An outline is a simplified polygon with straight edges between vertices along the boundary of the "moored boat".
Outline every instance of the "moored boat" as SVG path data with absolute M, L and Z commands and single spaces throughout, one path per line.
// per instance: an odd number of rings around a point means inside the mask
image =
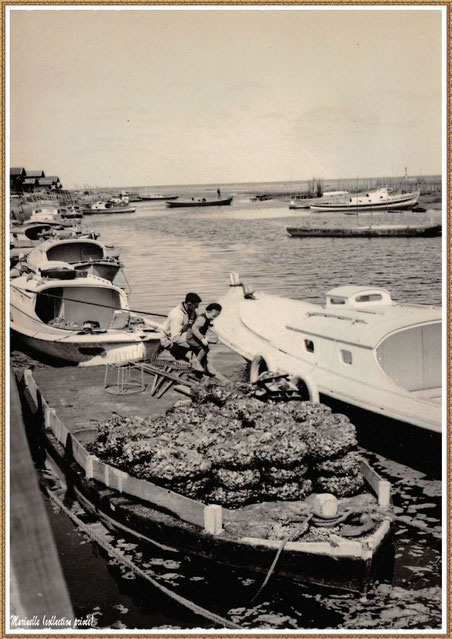
M 313 197 L 309 196 L 305 197 L 296 197 L 291 200 L 289 205 L 289 209 L 307 209 L 316 204 L 339 202 L 341 203 L 347 201 L 349 197 L 348 191 L 328 191 L 323 193 L 323 195 L 319 197 Z
M 179 195 L 165 195 L 157 193 L 154 194 L 142 195 L 140 197 L 142 201 L 153 201 L 164 200 L 162 201 L 170 200 L 174 200 L 178 199 Z
M 28 254 L 26 261 L 27 266 L 36 273 L 43 272 L 48 266 L 49 262 L 56 261 L 67 263 L 77 271 L 84 272 L 112 281 L 122 266 L 121 262 L 117 258 L 108 255 L 106 247 L 96 239 L 80 237 L 70 238 L 51 238 L 41 243 Z
M 11 279 L 11 329 L 20 340 L 39 354 L 51 357 L 55 360 L 85 366 L 96 365 L 149 358 L 158 350 L 160 344 L 157 324 L 144 320 L 129 311 L 127 297 L 123 290 L 104 279 L 78 272 L 65 262 L 52 261 L 40 270 L 40 274 L 23 274 Z
M 310 207 L 313 211 L 324 212 L 332 211 L 337 212 L 341 212 L 367 210 L 409 209 L 416 205 L 419 199 L 420 191 L 416 191 L 407 193 L 392 193 L 388 188 L 384 187 L 376 190 L 349 196 L 344 201 L 319 203 L 314 203 Z
M 395 303 L 386 289 L 361 286 L 343 286 L 330 290 L 323 305 L 308 303 L 258 292 L 248 293 L 236 274 L 231 274 L 231 289 L 220 301 L 224 310 L 215 323 L 215 330 L 222 342 L 251 362 L 250 376 L 253 380 L 266 369 L 295 376 L 311 397 L 332 400 L 363 409 L 368 414 L 384 416 L 408 426 L 412 437 L 417 433 L 424 433 L 436 452 L 441 451 L 441 412 L 442 382 L 441 309 L 437 307 Z M 403 447 L 407 442 L 394 442 Z
M 413 225 L 404 224 L 406 225 L 378 225 L 351 227 L 333 227 L 327 226 L 313 227 L 309 226 L 295 227 L 287 227 L 288 234 L 293 237 L 365 237 L 369 238 L 392 237 L 436 237 L 442 235 L 442 224 L 430 225 L 421 224 Z
M 57 204 L 54 206 L 42 206 L 33 210 L 28 221 L 30 223 L 51 221 L 58 222 L 69 220 L 80 220 L 83 216 L 81 208 L 73 205 L 61 206 Z
M 122 202 L 98 201 L 88 206 L 83 208 L 83 215 L 98 214 L 112 214 L 133 213 L 136 211 L 136 207 L 131 206 L 126 202 Z
M 166 203 L 168 208 L 196 207 L 219 206 L 223 206 L 230 205 L 233 199 L 232 195 L 231 197 L 225 198 L 210 199 L 202 198 L 187 200 L 167 201 Z
M 24 378 L 31 412 L 42 419 L 47 448 L 63 469 L 82 504 L 111 525 L 138 537 L 141 541 L 200 557 L 244 571 L 267 575 L 271 565 L 273 577 L 361 592 L 365 592 L 388 544 L 391 518 L 389 483 L 381 479 L 365 460 L 361 460 L 359 472 L 364 476 L 364 491 L 353 497 L 336 499 L 330 495 L 312 495 L 305 500 L 259 502 L 234 509 L 186 496 L 148 480 L 139 478 L 96 455 L 93 440 L 105 441 L 103 435 L 77 430 L 61 420 L 51 399 L 43 394 L 30 371 L 26 371 Z M 125 432 L 130 459 L 138 441 Z M 134 429 L 133 420 L 128 419 L 128 427 Z M 111 432 L 114 438 L 117 431 L 113 428 Z M 104 433 L 108 438 L 109 426 Z

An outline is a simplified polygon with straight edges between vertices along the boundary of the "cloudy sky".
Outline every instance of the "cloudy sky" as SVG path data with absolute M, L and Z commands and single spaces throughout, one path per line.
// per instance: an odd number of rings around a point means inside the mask
M 90 10 L 27 10 L 22 7 L 10 8 L 10 164 L 58 175 L 67 189 L 79 185 L 115 186 L 237 182 L 402 175 L 407 166 L 409 174 L 441 174 L 442 14 L 437 6 L 419 10 L 386 9 L 356 10 L 263 9 L 205 8 L 198 10 L 165 6 L 161 8 Z

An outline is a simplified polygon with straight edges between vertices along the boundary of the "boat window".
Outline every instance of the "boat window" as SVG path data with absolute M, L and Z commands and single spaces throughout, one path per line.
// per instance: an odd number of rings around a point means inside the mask
M 381 301 L 382 299 L 382 295 L 377 293 L 373 294 L 370 294 L 357 296 L 356 298 L 356 302 L 372 302 Z
M 334 304 L 336 305 L 341 304 L 345 304 L 345 300 L 343 298 L 337 297 L 331 297 L 329 298 L 330 304 Z
M 351 365 L 353 360 L 351 352 L 347 350 L 341 349 L 340 352 L 343 363 Z
M 313 353 L 314 351 L 314 345 L 313 341 L 305 339 L 304 341 L 305 347 L 307 351 Z
M 397 383 L 409 391 L 418 391 L 441 387 L 441 360 L 442 356 L 441 343 L 441 322 L 427 325 L 414 327 L 400 331 L 389 336 L 381 343 L 376 352 L 378 361 L 383 371 Z

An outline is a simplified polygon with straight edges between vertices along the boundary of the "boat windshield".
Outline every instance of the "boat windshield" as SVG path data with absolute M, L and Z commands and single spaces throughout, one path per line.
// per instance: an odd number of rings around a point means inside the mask
M 91 259 L 103 259 L 103 250 L 101 246 L 97 244 L 88 242 L 72 242 L 68 243 L 58 244 L 50 248 L 47 252 L 47 257 L 49 261 L 61 261 L 70 263 L 83 261 Z
M 377 348 L 377 359 L 384 372 L 403 388 L 414 393 L 427 393 L 441 387 L 441 322 L 434 323 L 410 328 L 399 331 L 387 337 Z
M 94 321 L 98 322 L 100 328 L 109 328 L 113 319 L 115 310 L 122 308 L 119 292 L 113 289 L 100 287 L 66 287 L 56 286 L 47 288 L 36 296 L 35 312 L 42 321 L 47 324 L 53 320 L 61 320 L 67 327 L 77 329 L 83 326 L 84 322 Z

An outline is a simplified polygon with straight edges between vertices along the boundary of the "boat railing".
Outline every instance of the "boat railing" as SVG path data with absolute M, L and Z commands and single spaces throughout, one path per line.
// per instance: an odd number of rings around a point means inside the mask
M 367 321 L 365 320 L 353 317 L 324 312 L 314 311 L 316 312 L 308 312 L 305 317 L 324 317 L 337 319 L 346 320 L 356 323 L 362 323 L 367 324 Z M 369 312 L 368 310 L 363 312 Z

